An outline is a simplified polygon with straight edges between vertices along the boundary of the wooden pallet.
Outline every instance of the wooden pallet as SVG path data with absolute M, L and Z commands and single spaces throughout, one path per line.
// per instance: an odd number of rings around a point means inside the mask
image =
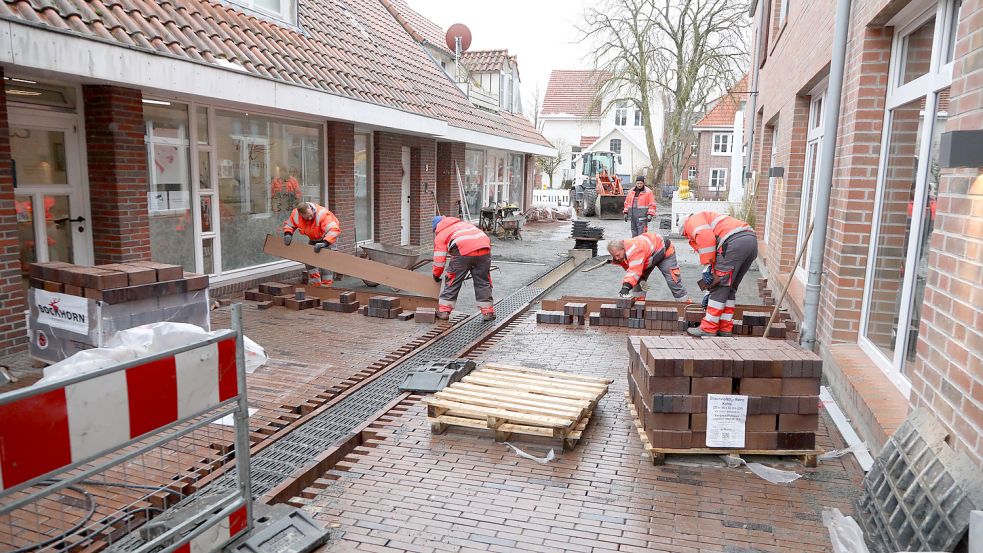
M 496 441 L 507 441 L 512 434 L 539 436 L 561 439 L 565 450 L 573 449 L 579 440 L 599 400 L 605 395 L 612 380 L 531 368 L 498 364 L 487 364 L 439 392 L 423 400 L 428 407 L 428 418 L 433 433 L 442 434 L 451 426 L 494 430 Z
M 738 456 L 745 455 L 796 456 L 805 467 L 817 467 L 819 450 L 773 450 L 697 448 L 676 449 L 670 448 L 659 448 L 652 446 L 645 432 L 635 407 L 631 401 L 630 396 L 627 392 L 625 398 L 637 432 L 645 450 L 651 457 L 653 465 L 664 465 L 667 454 L 690 455 L 719 455 Z

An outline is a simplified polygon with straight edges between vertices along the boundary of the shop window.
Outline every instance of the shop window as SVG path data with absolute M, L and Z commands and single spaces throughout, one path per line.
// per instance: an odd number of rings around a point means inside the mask
M 191 208 L 191 194 L 189 120 L 187 105 L 163 101 L 150 101 L 143 105 L 149 177 L 149 189 L 147 193 L 150 228 L 151 259 L 160 262 L 182 265 L 187 271 L 195 271 L 195 231 Z
M 277 234 L 296 203 L 310 201 L 323 205 L 323 134 L 321 125 L 282 121 L 258 116 L 218 111 L 215 117 L 221 246 L 221 264 L 223 272 L 278 261 L 262 252 L 261 246 L 267 234 Z M 305 239 L 297 235 L 295 239 Z
M 355 184 L 355 220 L 354 225 L 355 237 L 356 241 L 372 241 L 374 236 L 373 231 L 373 194 L 370 171 L 371 163 L 371 138 L 369 134 L 357 133 L 355 137 L 354 166 Z

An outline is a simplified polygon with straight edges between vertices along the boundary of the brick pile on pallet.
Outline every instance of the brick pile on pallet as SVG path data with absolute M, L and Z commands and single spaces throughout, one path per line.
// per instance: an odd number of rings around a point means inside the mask
M 745 431 L 745 450 L 812 450 L 815 446 L 815 433 L 818 427 L 818 401 L 822 363 L 818 356 L 790 342 L 760 338 L 729 338 L 695 339 L 687 337 L 646 337 L 629 337 L 629 395 L 640 425 L 653 448 L 682 449 L 706 448 L 707 394 L 745 395 L 749 397 Z
M 108 264 L 91 267 L 59 262 L 47 262 L 31 264 L 29 283 L 32 288 L 101 301 L 112 305 L 208 289 L 208 276 L 185 272 L 181 266 L 147 261 L 135 261 L 127 263 Z

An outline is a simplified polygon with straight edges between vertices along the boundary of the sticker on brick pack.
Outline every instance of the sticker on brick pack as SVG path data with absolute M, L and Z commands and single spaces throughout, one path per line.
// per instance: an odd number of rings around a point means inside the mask
M 35 304 L 38 310 L 38 323 L 80 334 L 87 335 L 89 331 L 88 302 L 86 298 L 58 293 L 48 292 L 35 288 L 34 293 Z
M 745 423 L 747 414 L 748 396 L 738 395 L 708 394 L 707 399 L 707 414 L 706 447 L 715 447 L 740 448 L 745 447 Z

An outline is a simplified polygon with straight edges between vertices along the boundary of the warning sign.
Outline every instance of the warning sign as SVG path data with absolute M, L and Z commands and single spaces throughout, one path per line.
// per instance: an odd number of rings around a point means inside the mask
M 745 444 L 745 426 L 749 396 L 737 395 L 709 394 L 707 402 L 707 426 L 706 443 L 707 447 L 743 448 Z

